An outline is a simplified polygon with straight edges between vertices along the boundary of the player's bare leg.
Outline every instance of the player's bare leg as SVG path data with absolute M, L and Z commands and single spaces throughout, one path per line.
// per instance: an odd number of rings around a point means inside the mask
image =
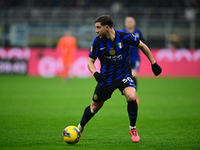
M 101 108 L 103 106 L 104 102 L 104 101 L 98 103 L 93 101 L 92 102 L 90 106 L 91 112 L 97 113 Z
M 133 77 L 137 77 L 137 75 L 138 73 L 136 69 L 132 69 L 132 75 Z
M 137 89 L 137 79 L 138 71 L 136 69 L 132 69 L 132 75 Z M 136 94 L 136 100 L 139 105 L 139 99 L 137 95 L 137 91 Z
M 123 93 L 125 96 L 127 100 L 127 102 L 131 102 L 135 100 L 136 93 L 136 89 L 132 87 L 126 87 L 123 92 Z
M 129 131 L 131 135 L 131 138 L 133 142 L 139 142 L 140 138 L 137 132 L 136 125 L 137 113 L 138 109 L 138 105 L 135 98 L 136 94 L 136 89 L 132 87 L 129 87 L 125 88 L 123 92 L 127 100 L 128 106 L 127 104 L 127 109 L 130 121 L 130 124 Z
M 84 128 L 84 127 L 93 116 L 100 110 L 104 103 L 104 101 L 100 102 L 97 103 L 97 102 L 92 101 L 91 105 L 90 105 L 87 107 L 86 107 L 82 118 L 80 123 L 79 123 L 78 127 L 81 132 L 83 132 Z
M 69 74 L 70 66 L 66 65 L 68 66 L 64 66 L 63 71 L 62 69 L 61 76 L 62 80 L 64 83 L 68 81 L 69 79 Z

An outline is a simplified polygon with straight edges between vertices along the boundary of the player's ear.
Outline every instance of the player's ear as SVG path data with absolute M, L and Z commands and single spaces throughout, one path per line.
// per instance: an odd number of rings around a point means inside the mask
M 105 25 L 105 29 L 108 30 L 111 28 L 107 25 Z

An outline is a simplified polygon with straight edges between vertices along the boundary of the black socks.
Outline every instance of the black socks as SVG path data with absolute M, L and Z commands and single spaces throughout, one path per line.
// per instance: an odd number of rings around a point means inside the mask
M 127 108 L 128 113 L 130 121 L 130 126 L 135 126 L 136 124 L 137 117 L 138 107 L 136 100 L 133 100 L 135 101 L 127 102 L 128 103 Z M 80 124 L 83 128 L 94 115 L 96 113 L 92 113 L 90 109 L 90 106 L 86 107 L 82 118 Z
M 94 113 L 91 113 L 90 106 L 89 106 L 87 107 L 86 107 L 82 118 L 80 124 L 83 128 L 87 123 L 94 115 Z
M 127 109 L 130 121 L 130 126 L 135 126 L 136 124 L 137 117 L 138 107 L 136 100 L 130 102 L 128 102 Z

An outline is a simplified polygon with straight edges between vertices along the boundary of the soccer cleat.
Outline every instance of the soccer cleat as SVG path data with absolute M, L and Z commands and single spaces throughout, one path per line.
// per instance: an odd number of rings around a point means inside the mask
M 133 142 L 139 142 L 140 138 L 137 132 L 137 129 L 131 129 L 133 130 L 129 130 L 130 134 L 131 134 L 131 138 Z
M 77 127 L 79 128 L 79 129 L 81 133 L 83 132 L 84 128 L 85 127 L 82 127 L 79 123 Z

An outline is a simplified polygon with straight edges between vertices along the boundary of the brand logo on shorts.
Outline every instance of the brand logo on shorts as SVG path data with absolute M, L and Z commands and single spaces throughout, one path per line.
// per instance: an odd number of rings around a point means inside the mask
M 94 100 L 97 100 L 98 98 L 97 94 L 94 94 Z

